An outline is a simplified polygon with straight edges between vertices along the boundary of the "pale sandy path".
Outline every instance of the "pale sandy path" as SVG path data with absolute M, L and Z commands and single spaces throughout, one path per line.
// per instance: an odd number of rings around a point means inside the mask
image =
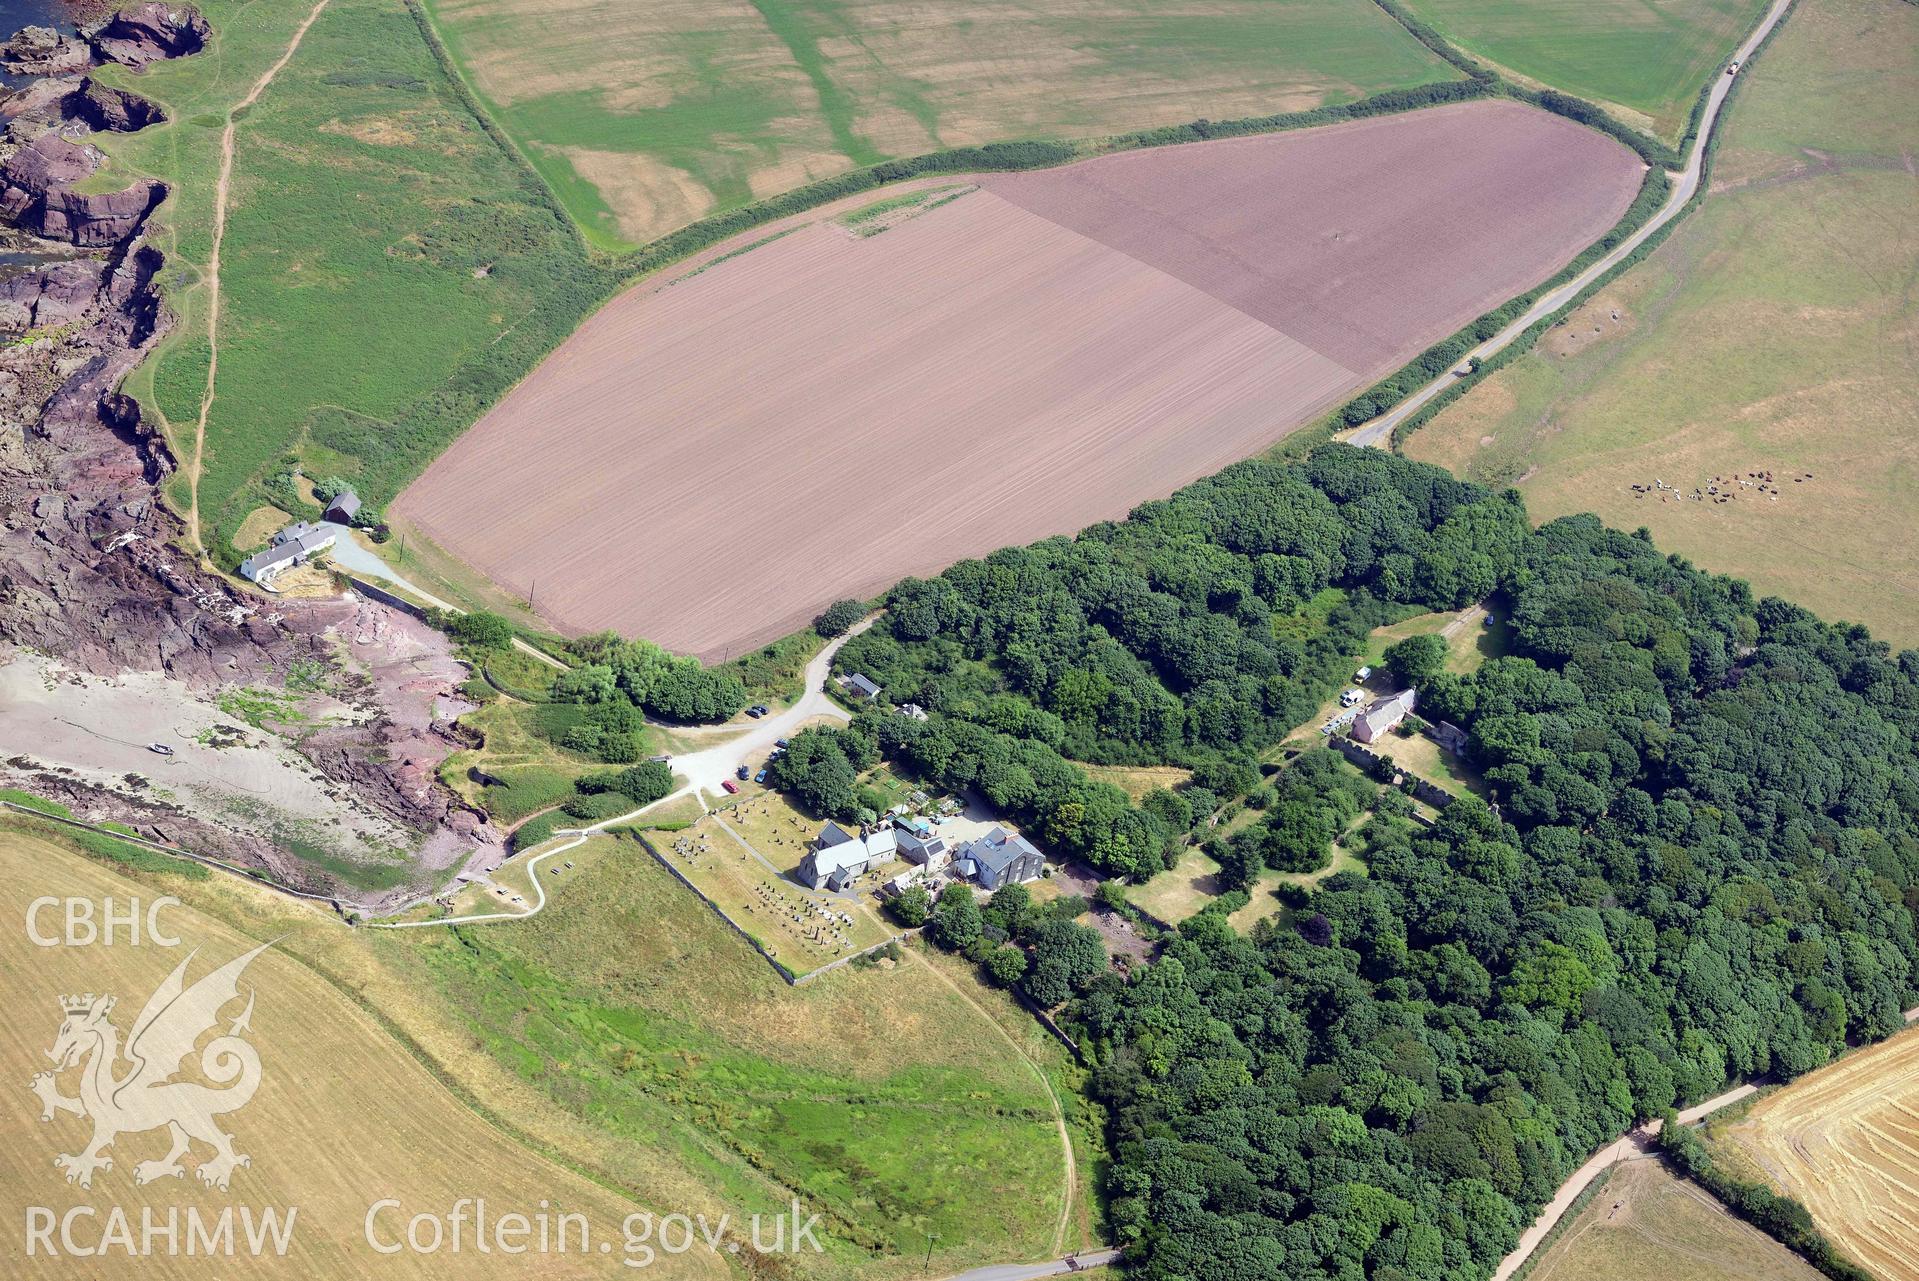
M 255 103 L 297 51 L 306 34 L 330 1 L 317 0 L 277 61 L 272 64 L 253 85 L 245 97 L 228 110 L 222 136 L 221 166 L 215 189 L 214 218 L 207 276 L 208 293 L 207 332 L 209 360 L 205 387 L 195 427 L 193 446 L 187 469 L 189 490 L 188 531 L 196 551 L 205 559 L 205 550 L 200 531 L 198 495 L 203 466 L 206 427 L 215 396 L 218 356 L 218 339 L 221 301 L 220 268 L 231 176 L 235 157 L 237 114 Z

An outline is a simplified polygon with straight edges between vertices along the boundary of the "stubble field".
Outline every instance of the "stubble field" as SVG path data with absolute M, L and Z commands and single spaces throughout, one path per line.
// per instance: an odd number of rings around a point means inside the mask
M 362 1236 L 369 1206 L 396 1197 L 407 1209 L 380 1217 L 383 1244 L 414 1212 L 445 1214 L 460 1197 L 486 1197 L 495 1210 L 579 1212 L 616 1244 L 623 1219 L 641 1208 L 513 1142 L 469 1111 L 370 1017 L 278 947 L 256 958 L 241 977 L 241 993 L 255 992 L 250 1033 L 262 1065 L 260 1089 L 244 1107 L 217 1119 L 252 1163 L 234 1172 L 228 1192 L 206 1188 L 191 1173 L 136 1186 L 134 1164 L 165 1155 L 165 1132 L 126 1133 L 112 1146 L 113 1167 L 95 1173 L 90 1191 L 66 1183 L 52 1156 L 81 1150 L 90 1131 L 86 1120 L 63 1113 L 44 1124 L 26 1082 L 50 1065 L 44 1054 L 60 1028 L 62 993 L 103 992 L 119 997 L 112 1019 L 124 1035 L 148 997 L 191 949 L 198 948 L 187 982 L 255 947 L 259 941 L 189 907 L 168 908 L 159 919 L 182 946 L 37 947 L 23 927 L 29 903 L 44 895 L 151 902 L 160 892 L 197 893 L 164 875 L 145 887 L 9 823 L 0 825 L 0 902 L 10 927 L 0 931 L 0 978 L 8 1034 L 0 1039 L 0 1069 L 10 1093 L 0 1134 L 0 1205 L 13 1229 L 1 1254 L 14 1276 L 345 1278 L 446 1276 L 449 1256 L 417 1253 L 378 1256 Z M 77 1219 L 76 1246 L 98 1242 L 109 1206 L 122 1206 L 139 1234 L 140 1212 L 196 1211 L 210 1223 L 225 1208 L 297 1212 L 285 1256 L 210 1258 L 156 1249 L 152 1257 L 130 1257 L 116 1249 L 89 1260 L 25 1256 L 20 1228 L 31 1205 L 63 1213 L 85 1204 L 98 1207 L 98 1217 Z M 600 1254 L 479 1255 L 470 1241 L 457 1260 L 460 1276 L 562 1278 L 606 1276 L 609 1262 Z M 730 1270 L 703 1252 L 656 1260 L 663 1276 L 726 1277 Z M 345 935 L 345 929 L 307 918 L 306 927 Z M 57 913 L 41 913 L 41 928 L 58 932 Z M 75 1093 L 77 1073 L 65 1073 L 61 1092 Z M 222 1031 L 241 1010 L 237 1000 L 221 1022 Z M 196 1145 L 192 1161 L 211 1152 Z
M 1512 103 L 1473 103 L 1310 131 L 1109 157 L 1047 174 L 1008 176 L 866 239 L 821 221 L 664 287 L 652 282 L 615 299 L 428 470 L 394 507 L 439 544 L 513 590 L 537 587 L 541 610 L 569 631 L 611 627 L 711 659 L 790 632 L 832 598 L 871 595 L 903 576 L 1104 519 L 1265 448 L 1340 395 L 1561 266 L 1613 222 L 1631 200 L 1642 172 L 1637 157 L 1596 133 Z
M 1527 355 L 1489 379 L 1410 438 L 1404 452 L 1484 483 L 1520 487 L 1536 520 L 1590 510 L 1618 528 L 1649 527 L 1660 545 L 1828 616 L 1864 622 L 1897 646 L 1919 641 L 1919 529 L 1910 518 L 1919 496 L 1919 300 L 1918 176 L 1919 116 L 1890 106 L 1919 100 L 1919 25 L 1901 0 L 1803 0 L 1753 67 L 1729 109 L 1709 199 L 1660 248 Z M 1766 490 L 1732 484 L 1728 502 L 1708 501 L 1715 476 L 1747 479 L 1755 471 L 1773 474 Z M 1634 491 L 1658 480 L 1682 493 Z
M 1817 1227 L 1846 1254 L 1886 1281 L 1919 1281 L 1919 1029 L 1854 1053 L 1763 1098 L 1721 1136 L 1779 1187 L 1808 1206 Z
M 1368 0 L 1206 0 L 1169 9 L 1150 0 L 1021 0 L 994 6 L 935 0 L 904 6 L 882 0 L 677 0 L 636 6 L 611 0 L 429 0 L 430 10 L 465 75 L 593 241 L 611 249 L 643 243 L 699 217 L 878 160 L 1004 139 L 1097 136 L 1129 129 L 1302 109 L 1458 77 Z
M 1526 1275 L 1529 1281 L 1817 1281 L 1821 1274 L 1770 1237 L 1732 1215 L 1725 1207 L 1694 1184 L 1675 1177 L 1655 1158 L 1638 1158 L 1618 1164 L 1586 1206 L 1538 1256 Z

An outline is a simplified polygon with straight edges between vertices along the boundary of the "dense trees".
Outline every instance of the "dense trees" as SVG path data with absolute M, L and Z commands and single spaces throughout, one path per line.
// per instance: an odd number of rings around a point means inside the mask
M 1420 608 L 1449 607 L 1475 600 L 1515 570 L 1528 529 L 1519 501 L 1377 452 L 1335 446 L 1296 466 L 1249 461 L 1136 510 L 1129 519 L 957 565 L 935 579 L 905 581 L 889 593 L 880 624 L 847 642 L 835 665 L 873 677 L 898 699 L 916 702 L 933 714 L 927 723 L 869 717 L 872 741 L 943 789 L 973 788 L 1059 853 L 1080 856 L 1106 872 L 1144 877 L 1164 866 L 1186 829 L 1258 781 L 1248 762 L 1310 716 L 1372 627 Z M 1118 789 L 1090 780 L 1074 763 L 1179 763 L 1195 770 L 1191 786 L 1135 806 Z M 851 781 L 828 752 L 793 760 L 775 781 L 846 808 Z
M 510 644 L 514 633 L 511 623 L 502 616 L 484 611 L 462 613 L 435 610 L 429 616 L 429 621 L 454 640 L 481 649 L 500 648 Z
M 1516 651 L 1467 678 L 1432 677 L 1434 709 L 1466 728 L 1501 811 L 1469 797 L 1449 807 L 1432 830 L 1378 816 L 1365 829 L 1367 875 L 1337 874 L 1312 893 L 1289 927 L 1237 937 L 1217 913 L 1202 913 L 1134 983 L 1098 978 L 1072 1011 L 1099 1063 L 1095 1086 L 1111 1110 L 1113 1217 L 1145 1277 L 1482 1278 L 1569 1169 L 1629 1124 L 1758 1073 L 1797 1074 L 1829 1058 L 1850 1039 L 1885 1036 L 1919 995 L 1919 653 L 1890 654 L 1858 628 L 1836 627 L 1659 553 L 1647 541 L 1575 517 L 1523 538 L 1501 581 L 1510 598 Z M 1303 795 L 1277 799 L 1258 828 L 1296 832 L 1304 821 L 1280 816 Z M 1794 1231 L 1793 1209 L 1754 1196 L 1754 1215 Z
M 1448 646 L 1445 638 L 1436 633 L 1422 633 L 1396 642 L 1384 651 L 1383 662 L 1401 686 L 1419 686 L 1441 671 L 1448 653 Z
M 703 667 L 695 658 L 675 655 L 645 640 L 625 640 L 608 631 L 567 642 L 567 652 L 579 664 L 556 681 L 552 696 L 563 701 L 591 704 L 623 702 L 668 720 L 685 723 L 709 723 L 727 720 L 745 705 L 747 697 L 743 683 L 731 672 Z
M 861 601 L 850 599 L 842 599 L 831 604 L 814 619 L 813 628 L 820 636 L 828 638 L 839 636 L 844 633 L 865 615 L 866 607 Z

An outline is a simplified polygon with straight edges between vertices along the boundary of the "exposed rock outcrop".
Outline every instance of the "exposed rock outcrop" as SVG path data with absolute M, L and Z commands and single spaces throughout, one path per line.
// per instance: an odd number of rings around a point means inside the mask
M 18 331 L 64 324 L 79 319 L 93 303 L 105 278 L 106 264 L 98 259 L 79 259 L 56 264 L 43 270 L 20 274 L 0 282 L 0 330 Z
M 91 44 L 100 59 L 135 67 L 143 67 L 152 62 L 191 55 L 204 48 L 211 33 L 210 26 L 197 9 L 186 5 L 170 5 L 154 0 L 119 11 L 92 33 Z
M 63 98 L 61 105 L 66 118 L 84 123 L 92 129 L 116 132 L 133 132 L 166 121 L 165 113 L 158 105 L 134 93 L 102 85 L 91 77 L 85 77 L 77 88 Z
M 44 26 L 28 26 L 0 45 L 0 65 L 11 73 L 26 75 L 53 75 L 85 69 L 94 64 L 94 53 L 88 42 Z
M 91 175 L 99 163 L 99 153 L 61 137 L 59 131 L 50 129 L 16 151 L 0 167 L 0 212 L 22 228 L 40 236 L 85 247 L 103 247 L 117 244 L 134 234 L 149 213 L 165 196 L 166 187 L 155 180 L 141 180 L 118 192 L 78 194 L 69 185 Z
M 48 124 L 0 164 L 0 211 L 30 231 L 104 251 L 0 279 L 0 651 L 17 644 L 95 674 L 159 671 L 203 694 L 241 684 L 280 684 L 294 661 L 338 661 L 345 633 L 418 625 L 386 607 L 345 599 L 265 601 L 242 593 L 180 552 L 183 529 L 156 489 L 177 465 L 163 437 L 119 386 L 171 323 L 155 283 L 164 256 L 145 239 L 144 222 L 166 192 L 157 181 L 102 195 L 76 195 L 70 185 L 94 173 L 100 154 L 60 134 L 75 118 L 93 128 L 139 128 L 160 116 L 134 96 L 71 80 L 31 86 L 7 105 L 14 132 Z M 423 836 L 422 865 L 443 868 L 477 847 L 499 850 L 500 836 L 436 778 L 439 763 L 461 744 L 433 717 L 435 702 L 461 679 L 442 638 L 422 627 L 399 662 L 357 661 L 355 702 L 364 718 L 314 733 L 297 749 L 357 804 Z M 272 871 L 286 882 L 328 893 L 329 873 L 275 848 L 269 836 L 202 813 L 198 818 L 67 779 L 59 796 L 120 814 L 157 835 Z M 101 56 L 137 65 L 201 48 L 209 31 L 196 10 L 148 3 L 116 16 L 92 36 Z M 39 37 L 1 47 L 43 48 Z

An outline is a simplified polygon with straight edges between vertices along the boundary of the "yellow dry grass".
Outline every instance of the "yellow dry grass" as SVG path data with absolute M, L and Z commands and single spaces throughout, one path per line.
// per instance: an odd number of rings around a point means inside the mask
M 1674 1177 L 1655 1159 L 1637 1159 L 1616 1167 L 1584 1209 L 1538 1257 L 1527 1281 L 1818 1281 L 1819 1272 L 1757 1229 L 1734 1217 L 1725 1207 L 1694 1184 Z
M 284 1258 L 125 1257 L 116 1252 L 85 1264 L 87 1277 L 228 1277 L 355 1278 L 370 1275 L 431 1278 L 449 1275 L 447 1255 L 375 1255 L 362 1234 L 368 1208 L 385 1197 L 402 1200 L 406 1213 L 446 1213 L 460 1196 L 484 1196 L 496 1213 L 552 1207 L 586 1214 L 597 1237 L 618 1243 L 621 1221 L 638 1207 L 523 1148 L 471 1112 L 371 1017 L 316 974 L 283 943 L 253 961 L 242 983 L 256 992 L 249 1038 L 262 1060 L 261 1086 L 250 1103 L 222 1120 L 252 1164 L 235 1172 L 228 1194 L 206 1189 L 190 1176 L 135 1186 L 133 1163 L 165 1153 L 164 1133 L 127 1134 L 113 1145 L 114 1168 L 96 1174 L 90 1192 L 64 1183 L 52 1155 L 77 1150 L 87 1136 L 83 1121 L 64 1113 L 45 1125 L 20 1086 L 48 1064 L 42 1054 L 59 1027 L 62 992 L 106 992 L 121 998 L 113 1019 L 124 1032 L 147 997 L 192 948 L 199 948 L 188 981 L 256 945 L 260 940 L 192 907 L 173 907 L 162 918 L 183 946 L 35 947 L 19 925 L 31 900 L 43 895 L 150 900 L 166 889 L 136 883 L 43 838 L 0 830 L 0 905 L 14 927 L 0 932 L 0 981 L 7 1035 L 0 1039 L 0 1071 L 16 1090 L 0 1135 L 0 1214 L 21 1225 L 28 1207 L 122 1206 L 137 1225 L 142 1208 L 216 1215 L 227 1206 L 298 1208 L 289 1248 Z M 606 1275 L 607 1260 L 598 1254 L 482 1255 L 467 1249 L 458 1257 L 458 1275 L 563 1278 Z M 316 912 L 285 908 L 274 924 L 351 946 L 353 935 Z M 712 1255 L 691 1254 L 655 1263 L 673 1276 L 721 1276 L 727 1272 Z M 182 892 L 219 900 L 262 892 L 210 882 Z M 98 1221 L 80 1224 L 81 1245 L 98 1236 Z
M 1919 1029 L 1911 1029 L 1885 1042 L 1853 1054 L 1763 1098 L 1721 1136 L 1779 1186 L 1807 1206 L 1820 1230 L 1849 1256 L 1886 1281 L 1919 1281 Z
M 249 551 L 263 546 L 272 534 L 291 520 L 290 515 L 277 507 L 264 505 L 256 508 L 247 515 L 233 535 L 232 544 L 236 550 Z
M 1910 6 L 1890 0 L 1810 0 L 1798 6 L 1731 103 L 1707 201 L 1655 252 L 1526 354 L 1469 392 L 1409 439 L 1404 452 L 1485 484 L 1520 488 L 1536 521 L 1589 510 L 1621 530 L 1646 526 L 1660 546 L 1832 618 L 1862 621 L 1897 648 L 1919 637 L 1919 526 L 1909 518 L 1919 494 L 1919 420 L 1912 353 L 1919 340 L 1919 224 L 1910 215 L 1919 185 L 1912 159 L 1919 144 L 1914 112 L 1883 110 L 1881 103 L 1909 100 L 1919 80 L 1919 35 Z M 1735 487 L 1727 502 L 1704 500 L 1715 478 L 1753 473 L 1772 471 L 1778 492 Z M 1651 489 L 1656 480 L 1686 496 Z
M 1178 766 L 1110 766 L 1085 764 L 1081 767 L 1093 780 L 1111 783 L 1119 787 L 1136 801 L 1151 791 L 1157 789 L 1174 789 L 1191 778 L 1191 771 Z

